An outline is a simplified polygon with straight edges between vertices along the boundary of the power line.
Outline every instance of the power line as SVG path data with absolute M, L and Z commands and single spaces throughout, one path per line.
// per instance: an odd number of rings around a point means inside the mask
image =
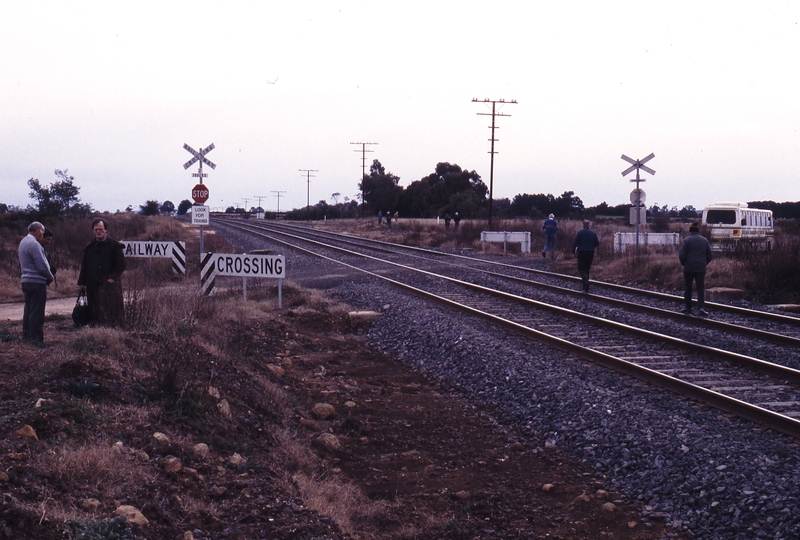
M 496 111 L 496 104 L 516 104 L 517 100 L 505 101 L 504 99 L 494 100 L 487 99 L 481 100 L 473 98 L 472 102 L 492 103 L 492 113 L 476 113 L 479 115 L 492 115 L 491 136 L 491 149 L 489 153 L 491 154 L 490 171 L 489 204 L 489 211 L 488 226 L 491 231 L 492 227 L 493 197 L 493 176 L 494 156 L 497 152 L 494 149 L 494 143 L 499 139 L 495 139 L 495 129 L 499 129 L 495 123 L 495 116 L 510 116 L 510 115 Z
M 365 207 L 364 198 L 363 181 L 365 174 L 365 162 L 366 158 L 365 154 L 368 152 L 372 152 L 371 150 L 367 150 L 367 145 L 377 145 L 377 142 L 352 142 L 349 144 L 361 145 L 362 147 L 361 151 L 362 155 L 362 174 L 360 183 L 361 187 L 361 197 L 362 209 L 361 216 L 363 220 L 364 216 L 364 205 Z M 354 150 L 357 152 L 360 150 Z
M 317 170 L 303 169 L 299 169 L 300 172 L 305 172 L 307 179 L 307 221 L 310 221 L 310 178 L 316 176 L 309 173 L 314 172 L 320 172 Z

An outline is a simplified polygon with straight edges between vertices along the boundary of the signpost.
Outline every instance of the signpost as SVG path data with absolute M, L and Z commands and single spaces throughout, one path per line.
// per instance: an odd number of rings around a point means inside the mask
M 621 173 L 623 177 L 635 170 L 636 172 L 636 178 L 631 180 L 631 182 L 636 182 L 636 189 L 632 191 L 630 199 L 633 206 L 632 211 L 636 212 L 636 251 L 637 257 L 639 252 L 639 232 L 642 210 L 642 206 L 645 200 L 645 192 L 639 188 L 639 183 L 646 181 L 640 178 L 639 173 L 640 169 L 654 176 L 656 171 L 644 165 L 656 156 L 652 153 L 644 158 L 639 160 L 635 160 L 623 154 L 620 158 L 632 165 Z
M 199 184 L 195 185 L 192 191 L 193 200 L 200 206 L 207 201 L 209 194 L 208 190 L 203 183 L 203 178 L 208 176 L 207 173 L 203 173 L 203 164 L 208 165 L 211 169 L 215 169 L 216 165 L 205 157 L 209 152 L 215 148 L 213 143 L 204 149 L 197 151 L 184 142 L 183 148 L 194 156 L 182 166 L 185 170 L 195 163 L 199 163 L 199 168 L 197 173 L 192 173 L 192 177 L 199 177 Z M 192 224 L 200 224 L 200 235 L 199 239 L 201 256 L 204 251 L 203 238 L 203 225 L 209 225 L 207 207 L 201 206 L 205 210 L 198 213 L 205 215 L 202 220 L 196 222 L 196 215 L 195 211 L 199 206 L 194 206 L 192 212 Z

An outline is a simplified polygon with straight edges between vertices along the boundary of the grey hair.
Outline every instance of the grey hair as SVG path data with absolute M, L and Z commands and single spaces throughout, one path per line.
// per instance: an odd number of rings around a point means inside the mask
M 32 233 L 44 230 L 45 226 L 41 223 L 37 221 L 33 221 L 28 227 L 28 233 Z

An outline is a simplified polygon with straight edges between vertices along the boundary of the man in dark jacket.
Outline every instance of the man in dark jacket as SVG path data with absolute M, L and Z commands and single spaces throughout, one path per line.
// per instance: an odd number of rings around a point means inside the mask
M 542 228 L 545 233 L 545 244 L 542 250 L 542 257 L 546 257 L 548 251 L 550 254 L 551 258 L 555 259 L 555 250 L 556 234 L 558 230 L 558 223 L 554 218 L 554 214 L 550 213 L 547 220 L 544 221 Z
M 82 290 L 86 291 L 88 303 L 93 322 L 102 325 L 118 325 L 122 323 L 124 315 L 124 307 L 121 280 L 121 275 L 125 269 L 124 245 L 107 235 L 107 222 L 101 218 L 95 218 L 92 223 L 92 229 L 96 238 L 85 248 L 78 283 Z
M 685 288 L 685 307 L 682 313 L 691 315 L 692 295 L 692 288 L 693 280 L 696 284 L 697 294 L 698 315 L 705 318 L 708 314 L 704 308 L 704 281 L 707 265 L 712 259 L 712 252 L 708 240 L 699 234 L 699 226 L 694 222 L 689 229 L 690 234 L 685 239 L 679 251 L 679 259 L 684 268 Z
M 599 240 L 597 234 L 591 230 L 589 221 L 583 221 L 583 228 L 577 233 L 573 242 L 572 251 L 577 254 L 578 260 L 578 271 L 582 279 L 582 289 L 584 293 L 589 293 L 589 272 L 594 258 L 595 250 L 599 245 Z

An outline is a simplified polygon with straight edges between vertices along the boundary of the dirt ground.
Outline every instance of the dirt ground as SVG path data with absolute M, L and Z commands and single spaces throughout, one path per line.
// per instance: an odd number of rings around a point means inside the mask
M 124 412 L 142 401 L 134 369 L 111 368 L 101 353 L 76 347 L 84 332 L 73 327 L 67 313 L 48 317 L 44 347 L 21 342 L 19 323 L 0 316 L 0 489 L 0 538 L 80 538 L 64 533 L 58 514 L 76 513 L 85 522 L 113 518 L 119 505 L 134 505 L 149 521 L 149 525 L 129 525 L 137 537 L 173 539 L 223 538 L 228 539 L 287 538 L 485 539 L 494 538 L 650 539 L 676 537 L 660 522 L 645 524 L 633 506 L 608 488 L 610 484 L 549 450 L 542 443 L 494 420 L 491 410 L 409 370 L 365 345 L 362 327 L 354 327 L 346 317 L 312 310 L 274 312 L 248 330 L 254 341 L 241 346 L 243 353 L 235 363 L 197 359 L 198 380 L 207 375 L 233 412 L 230 416 L 209 414 L 215 408 L 205 405 L 206 424 L 163 413 L 140 415 Z M 332 483 L 327 502 L 352 495 L 354 510 L 345 518 L 325 509 L 325 501 L 311 500 L 300 464 L 276 455 L 275 411 L 255 381 L 263 376 L 286 392 L 289 414 L 280 427 L 319 460 L 314 466 L 317 484 Z M 111 471 L 94 481 L 54 467 L 52 457 L 91 441 L 117 441 L 132 470 L 120 479 Z M 157 348 L 150 337 L 131 334 L 123 338 L 127 354 Z M 195 443 L 208 442 L 211 453 L 198 456 Z M 102 391 L 93 393 L 80 385 L 89 379 Z M 178 457 L 183 467 L 176 472 L 169 458 Z M 169 441 L 154 439 L 154 432 L 164 432 Z M 35 430 L 36 439 L 24 431 L 26 424 Z M 246 466 L 232 458 L 242 453 Z

